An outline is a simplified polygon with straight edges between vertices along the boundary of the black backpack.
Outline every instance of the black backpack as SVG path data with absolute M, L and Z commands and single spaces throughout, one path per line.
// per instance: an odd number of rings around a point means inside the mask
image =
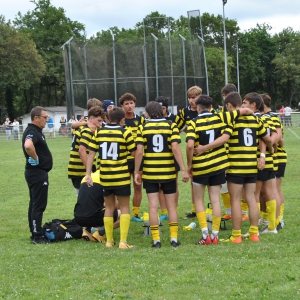
M 83 230 L 81 226 L 77 224 L 75 220 L 67 220 L 53 219 L 52 222 L 48 222 L 44 224 L 43 229 L 45 238 L 52 242 L 65 241 L 73 239 L 77 239 L 82 238 L 82 234 Z

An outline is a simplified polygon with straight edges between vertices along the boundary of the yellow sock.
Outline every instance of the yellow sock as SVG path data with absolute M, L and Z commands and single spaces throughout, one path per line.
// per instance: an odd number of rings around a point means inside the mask
M 246 201 L 247 200 L 242 199 L 241 202 L 241 207 L 243 216 L 244 215 L 248 215 L 248 205 Z
M 281 221 L 281 217 L 279 215 L 276 219 L 276 224 L 275 222 L 276 229 L 278 225 Z
M 212 215 L 212 231 L 219 231 L 220 227 L 221 219 L 221 217 L 219 217 Z
M 282 219 L 284 212 L 284 203 L 282 203 L 280 209 L 280 216 Z
M 170 232 L 170 236 L 171 240 L 173 238 L 177 239 L 178 237 L 178 222 L 170 222 L 169 225 Z
M 168 215 L 168 210 L 166 209 L 161 209 L 161 215 Z
M 249 233 L 251 237 L 252 236 L 255 234 L 258 234 L 258 226 L 253 226 L 251 225 L 249 229 Z
M 196 214 L 197 216 L 198 221 L 201 229 L 203 228 L 207 228 L 206 213 L 205 211 L 201 212 L 200 212 Z
M 237 238 L 241 236 L 241 230 L 236 230 L 232 229 L 232 236 L 233 238 Z
M 268 220 L 268 213 L 266 212 L 261 212 L 261 218 Z
M 105 217 L 103 218 L 105 230 L 107 241 L 110 242 L 114 241 L 113 236 L 113 225 L 114 221 L 113 217 Z
M 196 204 L 192 204 L 192 212 L 196 213 L 194 212 L 196 212 L 195 205 Z
M 160 241 L 159 226 L 160 225 L 152 225 L 154 226 L 150 226 L 152 236 L 152 240 L 155 241 Z
M 133 206 L 132 208 L 133 216 L 138 215 L 140 211 L 140 207 Z
M 127 238 L 130 225 L 130 214 L 121 214 L 120 219 L 120 241 L 123 242 L 127 242 Z
M 268 225 L 268 229 L 270 230 L 274 230 L 276 227 L 276 200 L 269 200 L 271 201 L 267 201 L 266 204 L 267 211 L 269 224 Z
M 259 212 L 260 212 L 260 203 L 257 203 Z
M 231 208 L 230 197 L 229 193 L 227 191 L 226 193 L 222 193 L 221 195 L 225 209 Z

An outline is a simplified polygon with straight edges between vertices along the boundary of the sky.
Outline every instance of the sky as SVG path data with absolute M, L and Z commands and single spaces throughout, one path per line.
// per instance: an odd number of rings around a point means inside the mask
M 134 28 L 135 24 L 143 21 L 144 17 L 152 12 L 158 11 L 161 14 L 177 19 L 182 15 L 186 17 L 188 11 L 199 10 L 201 15 L 205 12 L 216 15 L 223 15 L 223 0 L 153 0 L 149 1 L 145 0 L 128 0 L 124 1 L 118 0 L 51 0 L 51 4 L 56 7 L 62 7 L 65 11 L 66 16 L 73 21 L 77 21 L 85 25 L 87 37 L 91 36 L 102 30 L 107 30 L 111 27 L 117 26 L 119 29 L 123 28 L 127 29 Z M 229 19 L 236 19 L 242 32 L 255 27 L 259 24 L 267 23 L 272 26 L 271 34 L 280 32 L 287 27 L 291 27 L 295 31 L 300 31 L 300 0 L 227 0 L 225 7 L 225 17 Z M 22 16 L 36 7 L 30 0 L 0 0 L 6 3 L 1 5 L 0 14 L 5 16 L 6 21 L 14 19 L 20 11 Z

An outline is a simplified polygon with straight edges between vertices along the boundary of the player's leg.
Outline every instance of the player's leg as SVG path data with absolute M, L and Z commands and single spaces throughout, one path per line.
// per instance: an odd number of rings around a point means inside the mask
M 249 235 L 249 239 L 254 242 L 258 242 L 259 241 L 258 234 L 258 229 L 259 211 L 255 196 L 256 184 L 256 176 L 252 178 L 254 179 L 249 178 L 249 180 L 245 182 L 244 186 L 245 198 L 247 202 L 249 209 L 249 218 L 250 222 Z

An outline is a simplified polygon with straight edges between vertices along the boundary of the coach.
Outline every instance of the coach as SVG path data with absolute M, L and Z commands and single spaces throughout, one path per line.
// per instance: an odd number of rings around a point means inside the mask
M 48 116 L 45 109 L 39 106 L 35 106 L 31 111 L 31 122 L 23 133 L 22 144 L 23 151 L 26 159 L 25 174 L 25 178 L 27 182 L 29 190 L 30 198 L 28 213 L 28 218 L 31 237 L 33 244 L 45 244 L 49 242 L 43 237 L 42 222 L 43 212 L 45 211 L 47 204 L 49 182 L 48 181 L 48 173 L 52 168 L 53 162 L 52 155 L 47 145 L 45 137 L 42 130 L 45 127 Z

